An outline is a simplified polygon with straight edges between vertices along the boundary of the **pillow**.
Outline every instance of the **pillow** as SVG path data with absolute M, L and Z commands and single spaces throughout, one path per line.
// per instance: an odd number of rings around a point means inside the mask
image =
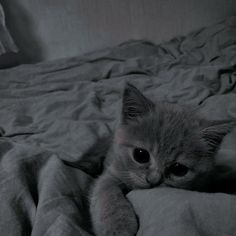
M 236 230 L 236 226 L 235 222 L 236 218 L 236 196 L 227 194 L 219 193 L 212 194 L 208 193 L 203 193 L 179 189 L 159 187 L 147 190 L 140 190 L 132 191 L 127 195 L 134 207 L 135 211 L 139 217 L 140 228 L 136 236 L 143 236 L 141 235 L 149 236 L 162 235 L 169 236 L 176 235 L 174 236 L 192 235 L 196 236 L 201 235 L 215 235 L 219 236 L 224 235 L 235 235 Z
M 0 6 L 0 69 L 5 68 L 16 65 L 17 63 L 17 54 L 18 50 L 6 26 L 5 21 L 5 17 L 3 9 L 1 5 Z

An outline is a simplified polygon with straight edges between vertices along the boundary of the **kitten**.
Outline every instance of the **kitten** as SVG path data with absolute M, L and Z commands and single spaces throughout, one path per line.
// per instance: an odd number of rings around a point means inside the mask
M 99 236 L 110 236 L 114 235 L 130 236 L 135 235 L 138 229 L 138 224 L 136 216 L 131 204 L 125 197 L 125 191 L 134 189 L 147 188 L 151 188 L 155 186 L 169 186 L 180 188 L 195 190 L 205 190 L 210 187 L 213 174 L 214 164 L 214 156 L 223 138 L 232 128 L 232 123 L 226 123 L 208 122 L 200 118 L 195 114 L 178 105 L 173 105 L 165 103 L 159 103 L 155 104 L 144 96 L 139 90 L 132 85 L 128 84 L 125 89 L 123 96 L 123 104 L 121 121 L 114 135 L 113 141 L 107 156 L 105 169 L 102 174 L 97 180 L 91 190 L 90 211 L 95 234 Z

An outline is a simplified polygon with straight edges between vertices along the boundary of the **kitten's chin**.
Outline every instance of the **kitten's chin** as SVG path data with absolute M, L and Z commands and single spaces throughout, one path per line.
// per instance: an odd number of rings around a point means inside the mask
M 153 185 L 147 182 L 145 183 L 141 183 L 143 184 L 137 183 L 139 184 L 135 183 L 137 184 L 133 184 L 133 189 L 149 189 L 154 188 L 160 186 L 158 185 Z
M 140 189 L 148 189 L 152 188 L 150 184 L 146 183 L 140 183 L 130 182 L 126 182 L 125 184 L 127 188 L 131 189 L 129 190 Z

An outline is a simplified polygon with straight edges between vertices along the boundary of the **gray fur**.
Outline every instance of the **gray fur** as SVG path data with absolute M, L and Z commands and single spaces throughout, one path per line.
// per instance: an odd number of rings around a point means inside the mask
M 178 188 L 197 190 L 204 190 L 209 187 L 211 180 L 214 167 L 214 156 L 223 138 L 232 129 L 232 123 L 219 122 L 213 123 L 201 119 L 193 112 L 181 106 L 164 103 L 159 103 L 155 104 L 149 100 L 138 90 L 133 86 L 128 84 L 125 89 L 123 99 L 122 119 L 115 133 L 112 145 L 108 153 L 108 163 L 103 173 L 94 184 L 91 193 L 91 201 L 90 210 L 95 233 L 99 236 L 108 236 L 117 235 L 128 236 L 135 235 L 138 229 L 138 225 L 135 214 L 131 205 L 125 197 L 123 190 L 126 189 L 150 188 L 154 186 L 170 186 Z M 135 147 L 143 148 L 148 151 L 150 155 L 150 162 L 143 164 L 138 163 L 134 160 L 132 154 Z M 189 169 L 188 173 L 182 177 L 178 177 L 168 173 L 168 168 L 176 162 L 186 165 Z

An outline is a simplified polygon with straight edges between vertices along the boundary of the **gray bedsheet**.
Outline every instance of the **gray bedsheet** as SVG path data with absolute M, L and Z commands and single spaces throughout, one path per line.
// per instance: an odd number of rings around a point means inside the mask
M 197 107 L 202 115 L 210 119 L 236 119 L 236 18 L 231 18 L 214 26 L 194 32 L 185 37 L 177 37 L 169 42 L 157 45 L 142 41 L 129 42 L 110 49 L 104 50 L 80 57 L 40 63 L 33 65 L 24 65 L 6 70 L 0 70 L 0 236 L 27 235 L 39 236 L 46 235 L 62 236 L 77 235 L 90 235 L 91 229 L 87 208 L 88 188 L 95 178 L 81 169 L 72 167 L 65 163 L 75 163 L 87 157 L 96 156 L 95 146 L 98 141 L 112 132 L 120 113 L 121 98 L 124 86 L 127 81 L 135 85 L 154 101 L 159 100 L 186 104 Z M 140 218 L 140 229 L 138 234 L 147 236 L 156 235 L 236 235 L 236 196 L 228 194 L 210 194 L 172 189 L 158 189 L 134 191 L 128 195 Z M 226 137 L 217 157 L 219 161 L 235 165 L 236 147 L 236 134 L 235 130 Z

